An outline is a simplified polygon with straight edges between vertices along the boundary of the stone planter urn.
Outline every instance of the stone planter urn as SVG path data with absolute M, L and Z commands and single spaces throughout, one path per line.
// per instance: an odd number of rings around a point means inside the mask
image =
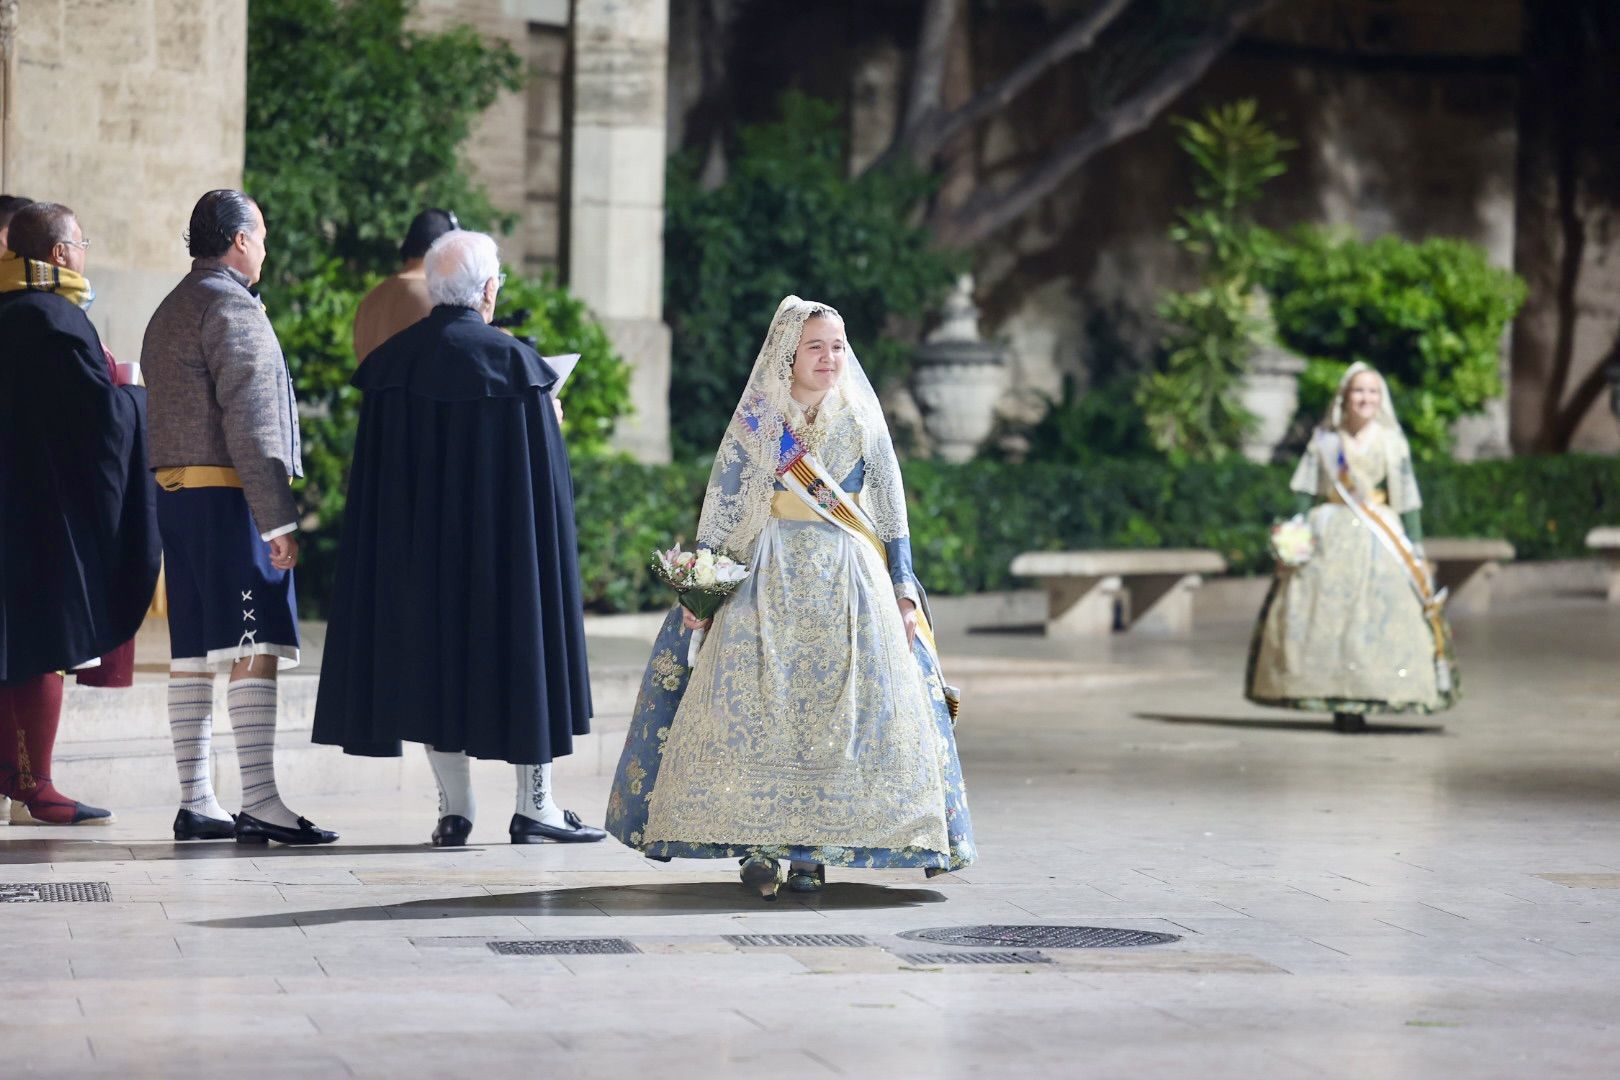
M 1240 399 L 1244 408 L 1256 417 L 1257 423 L 1243 441 L 1242 451 L 1249 460 L 1263 464 L 1270 463 L 1292 420 L 1298 405 L 1298 378 L 1306 366 L 1306 361 L 1273 345 L 1261 346 L 1251 359 L 1240 388 Z
M 945 305 L 942 321 L 918 349 L 912 376 L 912 393 L 923 415 L 924 427 L 941 459 L 961 463 L 972 459 L 993 430 L 996 406 L 1005 386 L 1005 359 L 1002 346 L 981 340 L 972 293 L 972 276 L 963 274 Z

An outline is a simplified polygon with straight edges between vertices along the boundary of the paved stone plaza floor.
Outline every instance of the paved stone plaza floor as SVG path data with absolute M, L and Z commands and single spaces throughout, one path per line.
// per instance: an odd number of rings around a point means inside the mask
M 477 846 L 455 852 L 425 847 L 435 811 L 430 786 L 392 796 L 289 800 L 344 839 L 315 851 L 166 842 L 172 807 L 125 811 L 105 830 L 0 829 L 0 882 L 108 882 L 111 903 L 0 904 L 0 1077 L 26 1077 L 703 1077 L 1080 1077 L 1299 1078 L 1616 1077 L 1620 1061 L 1620 609 L 1574 599 L 1458 624 L 1466 702 L 1450 714 L 1352 737 L 1333 735 L 1325 718 L 1255 709 L 1238 690 L 1248 628 L 1236 625 L 1180 643 L 1120 639 L 1081 650 L 1009 634 L 948 641 L 949 654 L 1076 660 L 1075 672 L 1002 682 L 968 702 L 959 733 L 983 861 L 953 878 L 835 871 L 822 897 L 766 904 L 741 892 L 729 864 L 647 862 L 619 845 L 510 847 L 510 769 L 482 768 Z M 894 938 L 900 931 L 976 923 L 1101 925 L 1181 934 L 1178 942 L 1137 949 L 1044 951 L 1045 963 L 949 966 L 905 957 L 951 950 Z M 489 941 L 613 936 L 636 946 L 631 955 L 499 956 Z M 563 803 L 600 822 L 608 780 L 558 767 Z M 746 947 L 728 935 L 862 934 L 871 946 Z

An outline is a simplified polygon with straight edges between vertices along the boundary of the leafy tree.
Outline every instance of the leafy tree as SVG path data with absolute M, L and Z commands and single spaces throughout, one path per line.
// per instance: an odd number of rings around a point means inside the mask
M 681 154 L 671 162 L 666 199 L 666 307 L 674 333 L 674 374 L 671 393 L 673 431 L 678 447 L 689 453 L 711 453 L 748 376 L 771 316 L 782 297 L 792 292 L 832 304 L 844 315 L 854 349 L 876 385 L 904 373 L 910 346 L 885 336 L 891 317 L 917 317 L 931 310 L 952 280 L 957 260 L 933 247 L 926 232 L 911 223 L 911 211 L 932 182 L 908 170 L 883 170 L 850 180 L 845 169 L 845 141 L 836 106 L 792 93 L 783 99 L 781 120 L 740 130 L 726 180 L 711 191 L 699 185 L 697 157 Z
M 270 232 L 266 287 L 271 291 L 304 278 L 331 258 L 353 272 L 383 272 L 397 264 L 397 246 L 412 217 L 426 206 L 451 207 L 467 227 L 489 229 L 506 223 L 460 168 L 459 150 L 476 118 L 502 91 L 520 88 L 520 60 L 505 44 L 489 45 L 468 26 L 430 33 L 406 28 L 416 0 L 253 0 L 250 8 L 247 101 L 246 185 L 265 210 Z
M 1277 135 L 1258 118 L 1255 101 L 1246 100 L 1208 109 L 1201 120 L 1176 119 L 1180 145 L 1194 163 L 1196 205 L 1182 211 L 1170 234 L 1179 246 L 1202 261 L 1204 284 L 1200 289 L 1166 295 L 1159 312 L 1172 327 L 1164 343 L 1164 368 L 1143 378 L 1137 397 L 1157 447 L 1180 458 L 1215 459 L 1237 450 L 1253 419 L 1240 404 L 1239 393 L 1249 360 L 1270 330 L 1256 286 L 1266 266 L 1277 256 L 1274 236 L 1254 223 L 1252 211 L 1265 183 L 1286 171 L 1282 156 L 1295 145 Z
M 562 397 L 566 414 L 564 429 L 572 454 L 605 454 L 618 418 L 629 410 L 629 369 L 613 347 L 602 325 L 593 319 L 584 303 L 549 277 L 537 281 L 510 276 L 500 295 L 497 317 L 529 314 L 509 327 L 515 334 L 532 339 L 545 355 L 580 353 L 582 358 Z
M 1367 243 L 1338 231 L 1307 227 L 1292 235 L 1268 275 L 1278 334 L 1285 346 L 1311 360 L 1301 380 L 1300 411 L 1314 421 L 1324 414 L 1345 368 L 1358 359 L 1376 367 L 1388 378 L 1415 456 L 1421 460 L 1444 457 L 1452 446 L 1452 425 L 1460 417 L 1481 412 L 1488 401 L 1503 394 L 1500 372 L 1502 335 L 1525 300 L 1525 284 L 1509 271 L 1491 266 L 1481 248 L 1463 241 L 1435 238 L 1416 244 L 1388 235 Z

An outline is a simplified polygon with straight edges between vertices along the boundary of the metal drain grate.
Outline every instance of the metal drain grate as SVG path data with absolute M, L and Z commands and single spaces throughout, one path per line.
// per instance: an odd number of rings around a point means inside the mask
M 1053 964 L 1052 959 L 1034 951 L 982 951 L 978 952 L 962 952 L 899 954 L 899 959 L 911 966 L 962 965 L 1002 965 Z
M 903 932 L 898 936 L 908 939 L 943 944 L 982 947 L 1055 948 L 1063 949 L 1136 947 L 1179 941 L 1179 935 L 1138 930 L 1082 926 L 1020 925 L 981 925 L 976 926 L 937 928 Z
M 85 902 L 112 902 L 109 884 L 105 882 L 74 882 L 70 883 L 0 883 L 0 903 Z
M 488 942 L 489 948 L 499 955 L 518 956 L 541 955 L 584 955 L 639 954 L 640 950 L 624 938 L 579 938 L 575 939 L 536 939 Z
M 723 939 L 734 946 L 749 947 L 872 947 L 872 942 L 862 936 L 839 934 L 750 934 L 746 935 L 726 935 Z

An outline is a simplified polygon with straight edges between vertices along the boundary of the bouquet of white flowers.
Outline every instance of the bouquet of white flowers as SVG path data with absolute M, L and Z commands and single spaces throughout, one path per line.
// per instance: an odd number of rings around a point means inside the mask
M 1315 539 L 1312 528 L 1304 515 L 1296 515 L 1273 526 L 1270 531 L 1271 549 L 1277 561 L 1284 566 L 1292 568 L 1304 565 L 1314 555 Z
M 669 550 L 656 552 L 651 567 L 654 576 L 676 591 L 680 604 L 701 622 L 710 619 L 729 595 L 736 591 L 748 574 L 747 567 L 728 555 L 702 547 L 695 552 L 684 551 L 678 543 Z M 693 666 L 704 637 L 704 630 L 695 630 L 689 647 L 688 666 Z

